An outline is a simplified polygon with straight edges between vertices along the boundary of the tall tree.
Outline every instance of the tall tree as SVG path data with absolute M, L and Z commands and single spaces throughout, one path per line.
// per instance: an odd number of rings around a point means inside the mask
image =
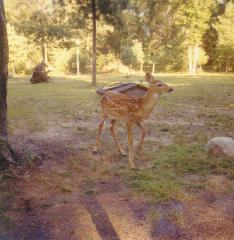
M 7 162 L 15 163 L 15 155 L 13 151 L 10 147 L 8 143 L 8 131 L 7 110 L 7 91 L 8 69 L 8 59 L 9 61 L 8 52 L 8 43 L 7 34 L 6 21 L 4 8 L 4 4 L 3 0 L 0 0 L 0 169 L 1 169 L 3 165 L 5 168 Z
M 14 21 L 14 25 L 20 34 L 22 34 L 29 38 L 33 43 L 41 47 L 42 58 L 43 62 L 48 63 L 48 45 L 53 45 L 53 46 L 61 44 L 67 45 L 69 41 L 67 40 L 71 34 L 67 25 L 66 17 L 65 13 L 62 8 L 58 5 L 45 4 L 39 2 L 36 11 L 34 8 L 29 18 L 22 21 Z M 54 9 L 57 5 L 58 9 Z
M 71 15 L 73 22 L 80 23 L 77 27 L 85 29 L 89 28 L 91 22 L 92 22 L 93 48 L 92 74 L 92 85 L 96 85 L 96 65 L 97 45 L 96 47 L 97 39 L 97 29 L 98 21 L 104 21 L 108 24 L 112 25 L 115 29 L 120 26 L 121 20 L 121 14 L 122 10 L 126 8 L 129 0 L 91 0 L 87 1 L 77 0 L 75 16 L 74 14 Z M 81 16 L 83 18 L 81 21 Z M 70 4 L 66 2 L 66 4 Z M 79 14 L 76 13 L 79 12 Z
M 152 71 L 156 70 L 155 69 L 155 65 L 157 64 L 157 70 L 163 71 L 163 65 L 171 64 L 172 60 L 177 56 L 177 60 L 179 58 L 177 53 L 181 53 L 181 43 L 183 42 L 183 38 L 181 36 L 180 28 L 175 20 L 177 15 L 178 9 L 181 4 L 181 0 L 168 1 L 170 0 L 147 1 L 131 0 L 129 5 L 127 14 L 124 15 L 129 19 L 124 21 L 131 27 L 127 28 L 132 32 L 129 35 L 134 38 L 137 38 L 139 42 L 142 42 L 145 55 L 145 59 L 147 63 L 152 65 Z M 174 60 L 175 64 L 173 65 L 183 65 L 179 62 Z M 170 64 L 168 61 L 169 58 Z
M 177 19 L 178 23 L 184 31 L 187 40 L 188 54 L 188 63 L 189 73 L 193 74 L 197 74 L 197 70 L 199 55 L 199 46 L 201 46 L 203 36 L 209 26 L 209 21 L 212 15 L 213 10 L 216 6 L 215 1 L 211 0 L 205 0 L 207 1 L 199 0 L 193 0 L 189 1 L 185 1 L 180 7 L 179 12 Z
M 222 71 L 226 71 L 234 70 L 234 29 L 233 25 L 234 19 L 234 2 L 230 1 L 231 2 L 227 3 L 225 13 L 221 16 L 218 17 L 218 21 L 217 22 L 214 26 L 218 33 L 217 53 L 218 55 L 217 60 L 216 60 L 220 67 L 219 67 Z
M 92 71 L 92 85 L 95 86 L 96 86 L 96 0 L 92 0 L 92 20 L 93 26 L 92 24 L 93 30 L 93 54 Z
M 4 8 L 4 4 L 3 0 L 0 0 L 0 141 L 6 142 L 8 141 L 7 120 L 7 88 L 8 68 L 8 43 L 7 34 L 6 21 Z
M 216 65 L 217 61 L 217 51 L 218 37 L 218 33 L 214 25 L 219 21 L 218 18 L 223 15 L 225 11 L 226 5 L 229 0 L 224 0 L 220 1 L 215 1 L 217 2 L 217 6 L 212 12 L 211 18 L 209 20 L 209 26 L 202 38 L 202 46 L 208 56 L 208 60 L 204 67 L 205 67 L 206 70 L 219 70 Z
M 14 26 L 9 23 L 7 25 L 7 30 L 9 46 L 9 74 L 20 73 L 24 72 L 25 70 L 27 71 L 37 64 L 41 59 L 41 56 L 40 51 L 35 44 L 30 44 L 26 36 L 19 35 L 15 30 Z

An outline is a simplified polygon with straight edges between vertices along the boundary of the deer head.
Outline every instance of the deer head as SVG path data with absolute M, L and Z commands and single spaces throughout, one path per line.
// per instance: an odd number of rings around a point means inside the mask
M 159 94 L 167 92 L 172 92 L 174 89 L 169 86 L 161 81 L 159 80 L 154 79 L 153 75 L 149 72 L 145 74 L 145 81 L 147 81 L 150 85 L 150 87 L 154 92 Z

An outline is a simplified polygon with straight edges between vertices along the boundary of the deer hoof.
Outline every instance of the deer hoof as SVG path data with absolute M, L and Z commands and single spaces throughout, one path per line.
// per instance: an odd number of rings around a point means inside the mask
M 133 162 L 129 162 L 130 166 L 131 169 L 135 169 L 135 164 Z
M 143 153 L 143 149 L 140 147 L 138 147 L 137 150 L 136 150 L 139 155 L 142 155 Z
M 96 147 L 94 147 L 92 151 L 94 155 L 95 154 L 98 152 L 98 148 Z
M 122 156 L 126 156 L 127 155 L 125 151 L 122 149 L 120 149 L 120 152 Z

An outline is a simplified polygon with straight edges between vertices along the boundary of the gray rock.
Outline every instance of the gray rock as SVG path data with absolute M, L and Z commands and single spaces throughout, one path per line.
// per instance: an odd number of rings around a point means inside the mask
M 206 146 L 206 150 L 210 155 L 218 157 L 220 156 L 233 157 L 234 157 L 234 141 L 232 138 L 228 137 L 217 137 L 210 139 Z

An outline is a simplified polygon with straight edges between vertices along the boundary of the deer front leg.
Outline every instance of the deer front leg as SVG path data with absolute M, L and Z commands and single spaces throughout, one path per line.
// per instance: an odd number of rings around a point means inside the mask
M 104 123 L 106 119 L 103 118 L 99 125 L 98 131 L 95 144 L 93 148 L 93 153 L 97 153 L 98 149 L 99 149 L 100 141 L 100 136 Z
M 120 145 L 115 133 L 115 125 L 116 121 L 114 120 L 111 121 L 110 132 L 111 134 L 117 147 L 119 152 L 124 156 L 126 156 L 126 155 L 125 151 L 121 148 L 121 145 Z
M 132 124 L 131 122 L 127 122 L 126 126 L 127 125 L 128 140 L 129 154 L 129 163 L 131 167 L 134 167 L 133 158 L 134 157 L 133 154 L 134 154 L 133 149 L 133 137 L 132 128 Z
M 141 154 L 143 147 L 144 139 L 146 134 L 146 130 L 139 121 L 138 123 L 137 121 L 137 125 L 141 130 L 141 137 L 140 141 L 138 145 L 138 150 Z

